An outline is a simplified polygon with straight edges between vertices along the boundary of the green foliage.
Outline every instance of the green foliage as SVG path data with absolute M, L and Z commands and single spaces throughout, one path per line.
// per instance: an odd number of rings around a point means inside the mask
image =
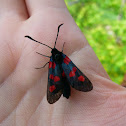
M 93 49 L 110 77 L 114 82 L 119 83 L 122 81 L 124 74 L 126 74 L 126 4 L 122 3 L 123 0 L 104 0 L 104 2 L 99 0 L 90 0 L 92 1 L 86 0 L 65 0 L 68 8 L 76 23 L 80 28 L 88 40 Z

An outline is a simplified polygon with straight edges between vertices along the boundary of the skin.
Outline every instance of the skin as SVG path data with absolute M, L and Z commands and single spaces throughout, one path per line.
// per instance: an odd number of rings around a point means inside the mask
M 34 0 L 26 0 L 25 2 L 22 0 L 1 0 L 0 3 L 0 16 L 1 14 L 0 23 L 0 84 L 0 122 L 1 126 L 70 126 L 124 126 L 126 122 L 125 117 L 126 111 L 126 89 L 112 82 L 96 56 L 94 52 L 81 32 L 77 26 L 69 13 L 63 0 L 38 0 L 37 2 Z M 46 96 L 48 69 L 47 65 L 44 69 L 37 70 L 33 68 L 40 67 L 50 60 L 46 57 L 41 56 L 36 53 L 37 52 L 47 55 L 51 55 L 51 50 L 44 46 L 34 42 L 24 37 L 25 35 L 29 35 L 35 39 L 44 43 L 52 47 L 54 46 L 54 44 L 57 32 L 57 28 L 60 23 L 65 23 L 60 29 L 59 37 L 57 43 L 56 48 L 61 51 L 63 43 L 65 42 L 64 52 L 92 82 L 94 87 L 92 91 L 88 92 L 80 92 L 72 88 L 71 89 L 71 96 L 68 100 L 62 97 L 61 97 L 59 101 L 51 105 L 47 103 Z

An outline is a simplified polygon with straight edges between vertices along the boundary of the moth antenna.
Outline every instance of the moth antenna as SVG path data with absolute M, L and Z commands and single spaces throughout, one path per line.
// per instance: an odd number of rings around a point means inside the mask
M 55 48 L 58 36 L 60 27 L 64 24 L 60 24 L 58 27 L 57 36 L 55 42 L 54 48 Z
M 62 53 L 63 53 L 63 49 L 64 49 L 65 42 L 64 41 L 62 49 Z
M 46 46 L 51 49 L 54 49 L 49 46 L 38 41 L 29 36 L 25 35 L 27 36 L 24 36 L 38 43 Z

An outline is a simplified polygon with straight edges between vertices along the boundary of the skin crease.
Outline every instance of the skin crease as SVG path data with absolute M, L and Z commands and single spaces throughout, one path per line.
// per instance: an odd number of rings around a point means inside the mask
M 70 126 L 125 126 L 126 120 L 125 121 L 126 107 L 126 89 L 112 82 L 99 61 L 92 49 L 83 35 L 77 26 L 69 13 L 63 0 L 37 0 L 39 1 L 31 0 L 17 0 L 0 0 L 0 16 L 1 14 L 0 23 L 0 92 L 0 122 L 1 126 Z M 40 67 L 50 60 L 45 57 L 41 56 L 36 53 L 37 52 L 47 55 L 51 55 L 51 50 L 44 46 L 36 43 L 24 37 L 25 35 L 29 35 L 35 39 L 44 43 L 52 47 L 54 46 L 54 44 L 57 32 L 57 28 L 60 23 L 65 23 L 60 29 L 59 36 L 57 43 L 56 48 L 61 51 L 63 43 L 65 42 L 64 52 L 91 81 L 94 87 L 92 91 L 87 93 L 78 91 L 72 88 L 71 89 L 71 96 L 68 100 L 62 97 L 56 103 L 51 105 L 47 103 L 46 97 L 47 79 L 48 74 L 47 73 L 48 69 L 47 65 L 44 69 L 39 70 L 33 69 L 36 67 Z

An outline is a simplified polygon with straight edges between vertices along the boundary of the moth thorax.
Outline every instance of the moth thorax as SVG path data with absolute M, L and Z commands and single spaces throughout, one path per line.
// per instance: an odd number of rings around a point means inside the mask
M 62 53 L 57 53 L 59 54 L 55 54 L 54 59 L 55 57 L 54 61 L 59 64 L 61 64 L 63 61 Z
M 52 57 L 55 62 L 59 64 L 60 64 L 64 61 L 63 60 L 62 52 L 61 52 L 54 48 L 53 50 L 52 48 Z

